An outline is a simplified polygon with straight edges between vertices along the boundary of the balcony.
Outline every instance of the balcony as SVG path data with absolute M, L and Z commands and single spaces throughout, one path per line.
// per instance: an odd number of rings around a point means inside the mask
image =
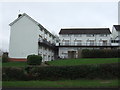
M 59 46 L 111 46 L 111 43 L 59 43 Z
M 55 48 L 55 44 L 53 43 L 48 42 L 46 39 L 39 39 L 38 42 L 39 45 L 42 46 L 48 47 L 54 49 Z

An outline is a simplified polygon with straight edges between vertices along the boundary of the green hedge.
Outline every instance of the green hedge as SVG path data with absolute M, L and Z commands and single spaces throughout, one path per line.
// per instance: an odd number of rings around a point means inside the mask
M 12 67 L 3 67 L 2 70 L 2 79 L 3 81 L 16 80 L 26 80 L 26 75 L 24 71 L 24 68 Z
M 81 54 L 82 58 L 118 58 L 119 57 L 120 59 L 120 50 L 114 49 L 113 50 L 109 49 L 96 49 L 88 50 L 90 49 L 85 49 L 81 51 L 83 52 Z
M 38 55 L 28 55 L 27 58 L 27 64 L 32 65 L 40 65 L 42 61 L 42 57 Z
M 30 74 L 35 78 L 33 79 L 40 80 L 53 80 L 68 79 L 97 79 L 95 78 L 99 79 L 97 78 L 102 79 L 107 79 L 118 78 L 118 77 L 120 74 L 118 71 L 118 65 L 116 64 L 102 64 L 104 65 L 100 64 L 102 65 L 88 65 L 72 66 L 56 66 L 46 67 L 42 67 L 32 68 L 30 72 Z
M 9 68 L 3 68 L 3 80 L 68 80 L 72 79 L 70 80 L 81 79 L 113 79 L 113 78 L 117 79 L 120 74 L 120 67 L 118 67 L 118 64 L 102 64 L 100 65 L 88 65 L 72 66 L 56 66 L 40 67 L 28 67 L 23 70 L 21 67 L 21 69 L 11 68 L 13 69 Z

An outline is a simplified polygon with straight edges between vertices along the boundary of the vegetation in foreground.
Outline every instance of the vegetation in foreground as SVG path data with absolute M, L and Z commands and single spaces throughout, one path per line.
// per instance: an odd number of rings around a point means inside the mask
M 75 87 L 73 88 L 77 87 L 75 88 L 86 87 L 90 87 L 88 88 L 97 87 L 118 87 L 118 80 L 64 80 L 62 81 L 3 81 L 2 85 L 4 86 L 2 87 L 36 87 L 34 88 L 41 87 L 46 87 L 44 88 L 49 87 L 70 87 L 68 88 Z
M 50 61 L 46 62 L 50 65 L 57 66 L 71 66 L 80 65 L 93 64 L 103 64 L 112 63 L 116 63 L 120 62 L 120 58 L 82 58 L 80 59 L 72 59 L 60 60 Z

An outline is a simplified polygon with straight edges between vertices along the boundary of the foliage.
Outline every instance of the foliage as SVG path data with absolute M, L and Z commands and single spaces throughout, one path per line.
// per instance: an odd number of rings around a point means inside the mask
M 107 79 L 118 78 L 118 77 L 120 74 L 119 70 L 120 70 L 120 68 L 118 66 L 118 64 L 102 64 L 100 65 L 87 65 L 71 66 L 56 66 L 40 67 L 34 67 L 29 69 L 29 73 L 32 77 L 33 80 L 63 80 L 61 79 L 65 80 L 64 79 L 70 80 L 69 79 L 73 80 L 78 79 Z
M 27 58 L 27 64 L 32 65 L 40 65 L 42 61 L 42 57 L 38 55 L 28 55 Z
M 3 67 L 2 70 L 2 79 L 3 81 L 16 80 L 25 80 L 26 78 L 25 79 L 26 76 L 23 68 L 13 67 Z
M 9 59 L 8 54 L 7 52 L 4 52 L 2 56 L 2 62 L 8 62 Z
M 83 58 L 120 58 L 120 50 L 114 49 L 113 50 L 109 49 L 95 49 L 91 50 L 87 49 L 82 50 L 82 54 L 81 52 Z
M 22 67 L 5 67 L 1 68 L 3 69 L 2 73 L 3 79 L 4 81 L 13 80 L 53 80 L 51 81 L 60 80 L 68 80 L 85 79 L 118 79 L 120 75 L 120 68 L 118 64 L 117 63 L 115 64 L 100 64 L 86 65 L 70 66 L 49 66 L 45 67 L 33 66 L 29 66 L 24 68 Z

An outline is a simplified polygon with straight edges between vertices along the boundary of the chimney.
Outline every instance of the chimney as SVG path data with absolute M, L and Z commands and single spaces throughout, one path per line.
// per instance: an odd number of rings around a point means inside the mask
M 22 14 L 18 14 L 18 18 L 22 16 Z

